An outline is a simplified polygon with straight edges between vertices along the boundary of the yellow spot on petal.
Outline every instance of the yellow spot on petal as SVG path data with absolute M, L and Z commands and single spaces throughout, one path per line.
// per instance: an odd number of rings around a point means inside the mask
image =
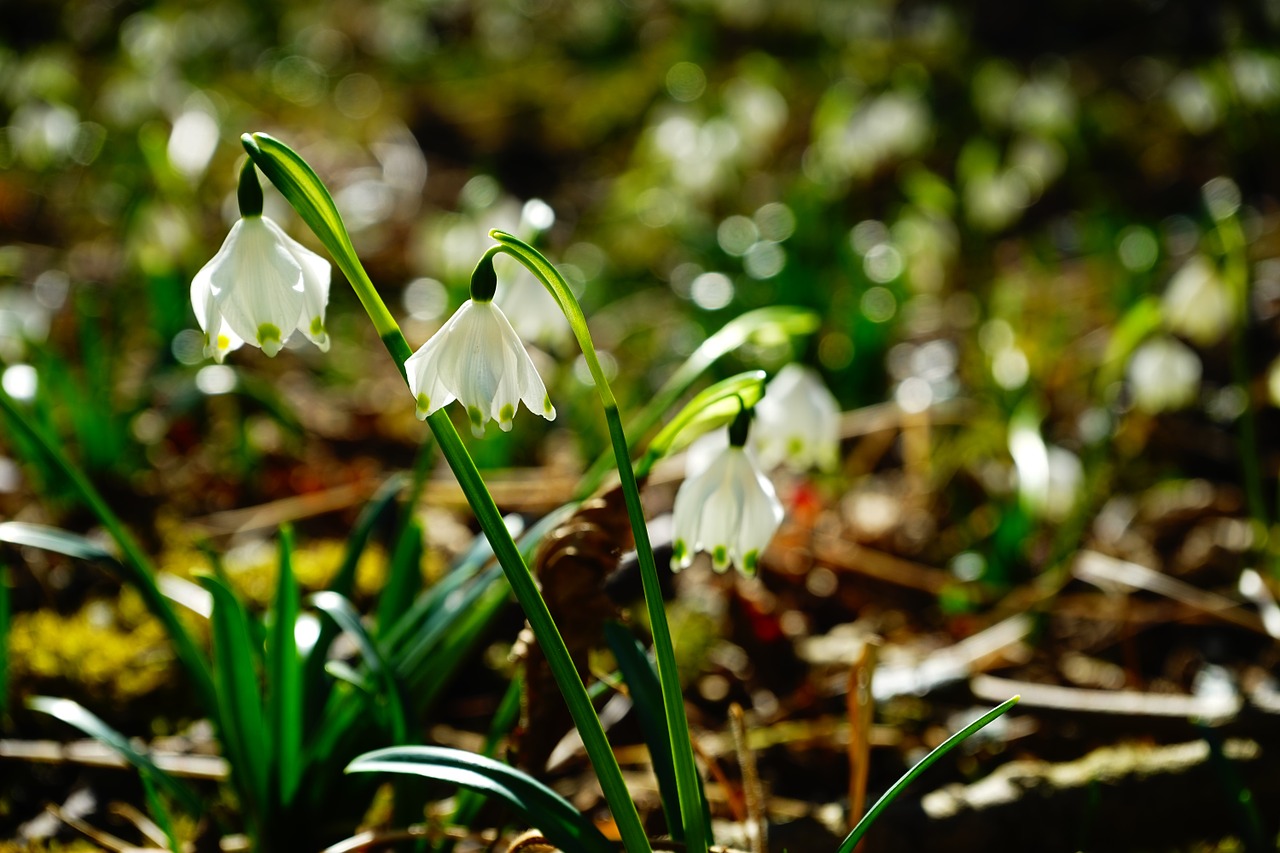
M 326 331 L 322 319 L 318 316 L 313 318 L 310 325 L 310 331 L 312 336 L 319 337 L 326 334 Z
M 515 408 L 510 403 L 502 407 L 499 412 L 499 419 L 500 423 L 510 424 L 514 417 Z
M 430 400 L 427 394 L 421 393 L 416 396 L 416 412 L 418 419 L 422 420 L 426 418 L 430 411 Z
M 219 335 L 217 338 L 217 348 L 224 351 L 230 347 L 230 339 L 225 335 Z

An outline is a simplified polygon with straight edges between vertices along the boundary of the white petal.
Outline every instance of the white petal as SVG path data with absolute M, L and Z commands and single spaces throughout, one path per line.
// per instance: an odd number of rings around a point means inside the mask
M 268 217 L 263 216 L 263 221 L 302 269 L 303 280 L 303 310 L 295 328 L 324 351 L 329 349 L 329 338 L 324 323 L 331 282 L 331 265 L 327 260 L 293 239 Z
M 439 364 L 440 349 L 445 339 L 442 335 L 445 329 L 441 329 L 418 350 L 406 360 L 405 365 L 409 385 L 417 404 L 417 417 L 423 419 L 454 400 L 455 396 L 448 388 L 443 379 Z
M 241 220 L 228 238 L 230 250 L 224 260 L 212 269 L 211 280 L 215 300 L 230 328 L 244 340 L 256 342 L 269 355 L 276 354 L 295 327 L 302 312 L 303 298 L 303 277 L 301 267 L 259 216 Z

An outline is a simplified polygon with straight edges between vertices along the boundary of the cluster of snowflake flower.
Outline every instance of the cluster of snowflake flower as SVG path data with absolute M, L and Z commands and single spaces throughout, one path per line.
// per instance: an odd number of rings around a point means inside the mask
M 758 558 L 780 526 L 784 512 L 773 485 L 763 472 L 784 464 L 796 470 L 836 467 L 838 452 L 838 404 L 814 369 L 789 363 L 769 382 L 755 410 L 745 409 L 730 427 L 702 436 L 689 450 L 687 475 L 675 498 L 672 569 L 689 567 L 698 551 L 707 551 L 717 572 L 734 565 L 747 575 L 754 574 Z M 330 263 L 289 237 L 279 225 L 263 214 L 255 176 L 248 190 L 242 175 L 241 214 L 219 251 L 195 276 L 190 287 L 193 310 L 206 338 L 205 354 L 221 362 L 227 353 L 249 342 L 273 357 L 296 331 L 327 351 L 330 342 L 324 324 L 331 274 Z M 464 406 L 474 434 L 482 437 L 487 421 L 496 420 L 503 431 L 510 431 L 519 404 L 551 421 L 557 414 L 525 346 L 500 307 L 493 302 L 493 286 L 473 288 L 472 295 L 404 364 L 420 420 L 456 400 Z

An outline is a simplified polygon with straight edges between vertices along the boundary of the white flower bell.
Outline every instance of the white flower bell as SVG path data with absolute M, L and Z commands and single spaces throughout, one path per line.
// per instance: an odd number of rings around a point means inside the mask
M 331 269 L 327 261 L 289 237 L 275 222 L 261 213 L 261 190 L 251 163 L 241 172 L 240 189 L 241 219 L 235 223 L 219 251 L 193 278 L 191 289 L 192 307 L 206 340 L 205 354 L 221 362 L 227 353 L 247 342 L 262 348 L 268 356 L 275 356 L 296 329 L 326 352 L 330 344 L 323 322 L 329 294 Z
M 723 572 L 733 563 L 747 576 L 754 575 L 759 555 L 768 544 L 781 523 L 784 512 L 773 487 L 752 461 L 743 447 L 749 413 L 745 411 L 731 429 L 729 445 L 700 473 L 687 477 L 677 493 L 674 506 L 674 539 L 671 568 L 677 570 L 690 566 L 697 551 L 706 551 L 711 555 L 714 569 Z
M 766 387 L 764 396 L 756 407 L 756 417 L 751 432 L 751 442 L 762 468 L 769 470 L 784 462 L 797 472 L 814 466 L 829 471 L 837 466 L 839 446 L 839 405 L 815 370 L 798 364 L 791 363 L 784 366 Z
M 1142 344 L 1132 355 L 1127 367 L 1127 374 L 1134 402 L 1137 407 L 1152 414 L 1183 408 L 1194 402 L 1197 396 L 1202 372 L 1201 361 L 1194 351 L 1173 337 L 1159 337 Z
M 1218 274 L 1211 261 L 1202 255 L 1196 255 L 1186 262 L 1171 279 L 1162 299 L 1162 308 L 1170 329 L 1200 346 L 1210 346 L 1218 342 L 1230 329 L 1235 314 L 1229 290 Z
M 521 401 L 531 411 L 553 421 L 556 414 L 542 381 L 521 341 L 501 309 L 492 302 L 493 270 L 490 256 L 485 256 L 473 277 L 472 295 L 438 331 L 405 362 L 408 383 L 417 403 L 417 415 L 421 420 L 456 399 L 465 406 L 474 435 L 482 437 L 486 422 L 495 418 L 503 431 L 510 431 L 516 409 Z M 476 281 L 483 276 L 484 283 L 478 290 Z

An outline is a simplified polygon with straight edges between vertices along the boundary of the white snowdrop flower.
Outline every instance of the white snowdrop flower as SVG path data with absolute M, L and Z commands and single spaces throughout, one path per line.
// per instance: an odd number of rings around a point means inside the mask
M 1210 260 L 1202 255 L 1196 255 L 1186 262 L 1171 279 L 1162 299 L 1163 312 L 1170 329 L 1201 346 L 1210 346 L 1222 339 L 1232 324 L 1234 314 L 1230 292 Z
M 751 430 L 751 445 L 762 468 L 769 470 L 784 462 L 794 470 L 801 471 L 815 466 L 828 471 L 837 466 L 839 445 L 839 404 L 814 369 L 794 363 L 785 365 L 768 384 L 764 396 L 756 407 L 756 418 Z
M 510 431 L 517 405 L 522 401 L 528 409 L 552 421 L 556 414 L 541 380 L 522 342 L 501 309 L 491 301 L 468 299 L 434 335 L 405 362 L 409 385 L 417 404 L 417 417 L 423 419 L 456 399 L 465 406 L 474 435 L 481 438 L 488 420 L 496 418 L 502 431 Z
M 1127 374 L 1135 406 L 1152 414 L 1183 408 L 1196 401 L 1202 372 L 1201 361 L 1194 351 L 1173 337 L 1159 337 L 1144 343 L 1132 355 L 1127 367 Z
M 745 451 L 746 418 L 741 417 L 730 431 L 730 442 L 705 469 L 695 475 L 687 477 L 677 493 L 674 505 L 674 539 L 671 566 L 673 570 L 683 569 L 692 563 L 694 555 L 700 550 L 711 554 L 714 569 L 723 572 L 733 563 L 747 576 L 754 576 L 760 552 L 766 547 L 781 523 L 784 512 L 773 487 Z
M 217 254 L 196 274 L 191 285 L 191 302 L 198 322 L 206 337 L 205 354 L 221 362 L 227 353 L 247 342 L 262 348 L 268 356 L 275 356 L 296 329 L 326 352 L 330 343 L 323 323 L 330 288 L 330 263 L 288 236 L 272 219 L 257 213 L 238 219 Z

